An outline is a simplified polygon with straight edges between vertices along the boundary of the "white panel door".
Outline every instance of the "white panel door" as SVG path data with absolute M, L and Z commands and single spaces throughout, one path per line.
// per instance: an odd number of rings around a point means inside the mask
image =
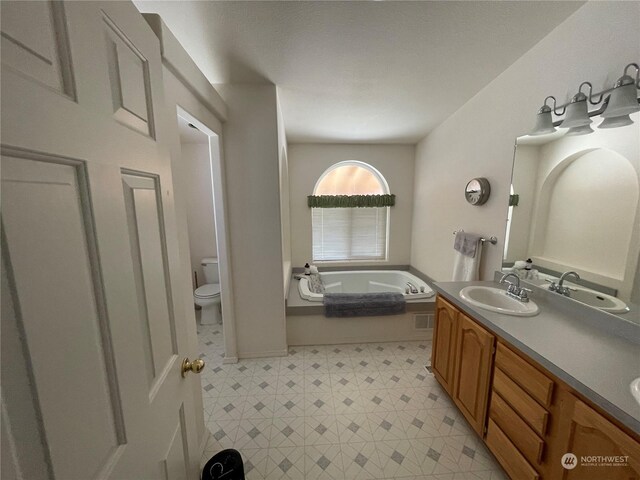
M 196 328 L 180 317 L 183 288 L 176 284 L 179 268 L 169 155 L 166 145 L 168 121 L 159 114 L 164 112 L 159 42 L 131 2 L 2 1 L 1 153 L 2 340 L 2 478 L 75 480 L 104 479 L 132 480 L 157 479 L 177 480 L 198 478 L 196 426 L 192 410 L 195 374 L 181 375 L 182 358 L 197 355 L 187 350 L 187 328 Z

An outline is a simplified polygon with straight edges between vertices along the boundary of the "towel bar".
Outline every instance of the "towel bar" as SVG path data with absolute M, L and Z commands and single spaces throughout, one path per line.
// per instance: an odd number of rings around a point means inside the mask
M 492 245 L 496 245 L 498 241 L 497 237 L 493 236 L 492 235 L 489 239 L 483 237 L 479 240 L 483 243 L 491 243 Z M 455 235 L 459 232 L 457 231 L 453 231 L 453 235 Z M 462 232 L 465 230 L 460 230 L 458 231 Z

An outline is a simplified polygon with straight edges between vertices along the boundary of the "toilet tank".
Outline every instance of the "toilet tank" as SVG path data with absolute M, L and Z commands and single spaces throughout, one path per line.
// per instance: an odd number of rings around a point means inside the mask
M 201 260 L 201 263 L 203 270 L 206 284 L 220 283 L 219 282 L 218 261 L 217 258 L 210 257 L 206 257 Z

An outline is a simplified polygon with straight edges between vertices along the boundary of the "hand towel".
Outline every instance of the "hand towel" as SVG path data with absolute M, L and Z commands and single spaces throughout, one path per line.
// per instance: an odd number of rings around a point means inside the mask
M 475 257 L 480 243 L 481 236 L 476 234 L 471 233 L 467 233 L 463 231 L 458 231 L 456 234 L 454 244 L 454 249 L 464 255 L 472 257 Z
M 482 248 L 481 236 L 473 234 L 468 234 L 464 232 L 458 232 L 456 235 L 456 241 L 454 244 L 454 260 L 452 281 L 472 281 L 479 280 L 479 270 Z M 464 241 L 462 238 L 458 242 L 458 236 L 464 235 Z M 473 238 L 475 238 L 475 248 L 472 248 Z M 469 254 L 473 251 L 473 255 Z

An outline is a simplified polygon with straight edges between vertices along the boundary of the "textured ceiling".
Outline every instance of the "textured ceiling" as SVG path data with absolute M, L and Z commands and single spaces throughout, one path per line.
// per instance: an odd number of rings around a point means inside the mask
M 149 1 L 134 1 L 141 11 L 158 13 L 212 83 L 270 82 L 277 85 L 289 142 L 319 142 L 414 143 L 454 112 L 584 3 L 567 1 L 411 2 L 343 2 L 323 1 L 301 2 Z

